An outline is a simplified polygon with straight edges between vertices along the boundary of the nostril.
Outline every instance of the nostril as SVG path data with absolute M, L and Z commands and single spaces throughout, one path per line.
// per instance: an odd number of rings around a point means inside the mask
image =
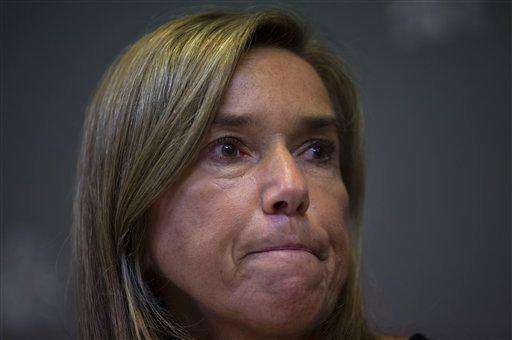
M 275 203 L 274 203 L 273 207 L 276 211 L 277 210 L 283 209 L 287 207 L 287 203 L 284 201 L 280 201 Z

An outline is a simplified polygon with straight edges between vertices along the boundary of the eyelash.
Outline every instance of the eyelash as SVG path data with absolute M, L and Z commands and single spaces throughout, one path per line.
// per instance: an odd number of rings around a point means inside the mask
M 307 150 L 303 152 L 305 152 L 313 147 L 320 147 L 325 154 L 321 159 L 314 160 L 313 162 L 320 165 L 324 165 L 332 161 L 334 154 L 335 148 L 335 144 L 333 141 L 324 139 L 311 139 L 304 142 L 309 144 Z M 215 152 L 215 148 L 222 145 L 231 144 L 235 146 L 237 152 L 240 152 L 241 148 L 245 147 L 244 143 L 241 142 L 238 138 L 230 136 L 224 136 L 219 138 L 212 142 L 208 148 L 209 155 Z M 224 161 L 228 163 L 236 161 L 235 158 L 226 157 Z

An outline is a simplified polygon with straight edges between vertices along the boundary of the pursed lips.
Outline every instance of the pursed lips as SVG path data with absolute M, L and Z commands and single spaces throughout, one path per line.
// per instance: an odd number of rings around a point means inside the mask
M 296 251 L 305 251 L 310 253 L 319 258 L 319 257 L 313 250 L 302 244 L 290 243 L 278 246 L 274 246 L 255 251 L 250 252 L 245 255 L 244 257 L 254 254 L 262 253 L 266 252 L 277 251 L 289 250 Z

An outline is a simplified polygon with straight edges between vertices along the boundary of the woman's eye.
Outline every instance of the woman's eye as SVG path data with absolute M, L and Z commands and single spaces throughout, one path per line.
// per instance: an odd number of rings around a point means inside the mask
M 209 152 L 212 157 L 217 160 L 224 161 L 236 161 L 238 158 L 247 156 L 248 154 L 243 151 L 244 146 L 243 143 L 236 138 L 227 136 L 218 139 L 213 142 L 209 148 Z
M 330 162 L 333 158 L 335 149 L 335 143 L 329 140 L 325 140 L 317 139 L 318 140 L 313 140 L 308 144 L 307 149 L 304 153 L 314 162 L 322 164 Z
M 216 162 L 227 163 L 234 163 L 250 155 L 246 150 L 247 149 L 244 143 L 237 138 L 229 136 L 224 136 L 212 142 L 208 148 L 209 158 Z M 301 154 L 305 155 L 308 161 L 321 165 L 331 162 L 333 158 L 335 149 L 335 144 L 333 141 L 321 139 L 315 139 L 306 142 L 305 150 Z

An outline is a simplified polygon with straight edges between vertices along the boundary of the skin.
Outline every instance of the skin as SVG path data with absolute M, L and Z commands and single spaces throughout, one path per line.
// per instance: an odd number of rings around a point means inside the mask
M 196 163 L 180 183 L 168 189 L 166 193 L 152 208 L 153 219 L 149 242 L 150 259 L 155 271 L 167 282 L 159 288 L 171 310 L 181 321 L 193 324 L 192 331 L 199 338 L 280 339 L 303 339 L 330 314 L 347 275 L 348 249 L 348 195 L 339 168 L 339 142 L 336 128 L 332 125 L 314 129 L 306 129 L 303 118 L 335 118 L 326 88 L 312 66 L 291 52 L 275 48 L 258 48 L 250 51 L 238 67 L 216 117 L 251 117 L 256 124 L 236 126 L 213 124 Z M 283 249 L 282 245 L 292 242 L 304 244 L 307 249 Z M 224 135 L 232 136 L 236 142 L 215 142 Z M 331 149 L 310 140 L 331 141 Z M 278 245 L 281 250 L 267 250 Z

